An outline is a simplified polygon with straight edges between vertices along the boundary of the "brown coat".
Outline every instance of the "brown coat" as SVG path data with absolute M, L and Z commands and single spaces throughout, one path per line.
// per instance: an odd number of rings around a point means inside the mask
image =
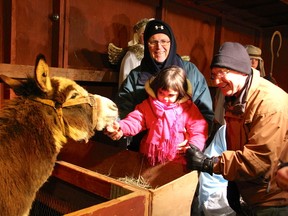
M 227 145 L 228 151 L 223 152 L 218 163 L 214 167 L 214 173 L 223 175 L 225 179 L 235 181 L 244 200 L 250 206 L 283 206 L 288 205 L 288 192 L 281 191 L 276 185 L 273 172 L 275 166 L 277 166 L 281 151 L 284 147 L 288 145 L 287 133 L 288 129 L 288 96 L 286 92 L 270 82 L 260 77 L 258 72 L 253 69 L 253 80 L 247 96 L 247 103 L 245 109 L 245 113 L 240 115 L 236 115 L 226 111 L 225 118 L 227 125 Z

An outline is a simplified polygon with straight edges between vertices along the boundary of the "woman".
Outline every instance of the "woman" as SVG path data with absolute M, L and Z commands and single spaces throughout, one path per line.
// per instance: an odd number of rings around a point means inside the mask
M 177 65 L 185 70 L 188 80 L 191 82 L 193 91 L 192 100 L 198 108 L 208 123 L 210 129 L 214 116 L 211 95 L 204 76 L 193 63 L 182 60 L 180 56 L 177 53 L 177 47 L 174 35 L 172 30 L 168 24 L 159 20 L 151 20 L 146 26 L 144 33 L 144 57 L 141 62 L 140 66 L 132 70 L 120 88 L 115 101 L 119 109 L 120 118 L 124 118 L 129 113 L 134 110 L 135 106 L 148 97 L 147 93 L 145 92 L 144 85 L 147 80 L 151 77 L 154 76 L 162 69 L 172 65 Z M 136 146 L 140 141 L 139 140 L 135 142 Z

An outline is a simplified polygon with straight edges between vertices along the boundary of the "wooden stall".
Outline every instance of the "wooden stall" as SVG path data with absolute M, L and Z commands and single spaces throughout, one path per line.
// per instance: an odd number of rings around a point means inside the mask
M 114 179 L 63 161 L 57 161 L 53 174 L 38 192 L 29 215 L 34 216 L 38 215 L 45 216 L 51 215 L 55 216 L 59 215 L 74 216 L 83 216 L 87 215 L 94 216 L 106 215 L 131 216 L 144 216 L 148 215 L 148 194 L 144 192 Z
M 86 144 L 81 144 L 71 141 L 63 148 L 58 158 L 59 159 L 78 166 L 107 177 L 107 181 L 112 178 L 123 183 L 124 184 L 146 193 L 148 197 L 148 215 L 153 216 L 164 216 L 162 215 L 177 216 L 179 215 L 184 216 L 190 216 L 191 207 L 198 182 L 198 172 L 196 171 L 191 172 L 186 170 L 185 160 L 182 155 L 179 160 L 172 161 L 161 165 L 151 166 L 147 161 L 140 153 L 127 150 L 116 145 L 108 145 L 93 141 L 93 140 Z

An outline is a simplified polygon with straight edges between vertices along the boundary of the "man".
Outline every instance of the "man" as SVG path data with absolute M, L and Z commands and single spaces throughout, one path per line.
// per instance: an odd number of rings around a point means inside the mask
M 230 206 L 238 213 L 242 211 L 238 198 L 237 189 L 245 202 L 248 205 L 246 209 L 250 215 L 287 215 L 288 211 L 288 192 L 282 190 L 276 185 L 274 171 L 277 166 L 280 155 L 283 150 L 288 144 L 288 94 L 280 88 L 265 79 L 260 77 L 259 71 L 251 68 L 250 58 L 245 48 L 241 44 L 233 42 L 225 42 L 220 48 L 218 53 L 214 57 L 211 64 L 211 78 L 216 86 L 220 89 L 225 97 L 225 110 L 226 132 L 227 151 L 224 151 L 220 156 L 209 158 L 193 146 L 187 149 L 186 153 L 187 165 L 188 169 L 203 171 L 212 174 L 222 174 L 224 178 L 231 182 L 230 186 L 234 186 L 232 190 L 228 183 L 227 195 Z
M 276 85 L 277 85 L 277 83 L 274 77 L 269 73 L 267 76 L 265 72 L 264 61 L 261 56 L 262 54 L 262 50 L 258 47 L 251 45 L 246 45 L 245 47 L 249 55 L 251 63 L 251 67 L 257 69 L 259 72 L 260 70 L 260 76 L 265 78 Z
M 264 65 L 264 61 L 261 56 L 262 54 L 262 50 L 258 47 L 251 45 L 245 45 L 246 51 L 247 51 L 250 58 L 251 63 L 251 67 L 257 69 L 259 72 L 260 70 L 260 75 L 261 77 L 265 77 L 266 75 Z
M 172 30 L 168 24 L 159 20 L 151 20 L 146 26 L 144 33 L 144 57 L 141 62 L 140 66 L 132 70 L 121 86 L 115 101 L 119 109 L 120 119 L 124 118 L 129 113 L 133 111 L 136 105 L 140 103 L 149 96 L 145 93 L 144 84 L 150 77 L 154 76 L 162 69 L 172 65 L 176 65 L 184 69 L 187 74 L 187 78 L 191 81 L 193 92 L 192 99 L 208 123 L 211 129 L 211 127 L 214 116 L 212 105 L 212 101 L 209 89 L 204 76 L 193 63 L 182 60 L 180 56 L 177 53 L 177 48 L 175 38 Z M 139 138 L 133 137 L 134 142 L 128 148 L 132 150 L 138 150 L 137 144 L 141 143 Z

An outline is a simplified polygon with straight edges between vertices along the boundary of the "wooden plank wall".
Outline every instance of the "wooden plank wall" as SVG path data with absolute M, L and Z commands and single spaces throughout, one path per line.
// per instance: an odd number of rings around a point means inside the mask
M 118 76 L 118 67 L 110 65 L 108 61 L 107 48 L 110 41 L 119 47 L 125 47 L 132 36 L 132 27 L 139 20 L 145 17 L 149 18 L 153 17 L 164 20 L 171 25 L 177 40 L 178 54 L 183 55 L 189 55 L 191 59 L 205 76 L 210 87 L 210 65 L 212 57 L 222 43 L 226 41 L 235 41 L 245 44 L 253 44 L 262 48 L 266 71 L 270 71 L 271 60 L 270 47 L 270 40 L 274 30 L 281 30 L 283 41 L 280 56 L 274 62 L 274 74 L 279 84 L 284 90 L 288 91 L 288 82 L 286 82 L 286 71 L 285 59 L 288 55 L 287 42 L 288 27 L 278 27 L 267 29 L 252 28 L 249 23 L 239 23 L 234 20 L 230 20 L 223 15 L 193 4 L 189 1 L 179 0 L 86 0 L 82 1 L 74 0 L 65 0 L 61 1 L 55 0 L 24 0 L 20 1 L 12 0 L 0 0 L 0 10 L 4 12 L 0 16 L 0 62 L 24 65 L 34 65 L 35 58 L 38 53 L 45 53 L 49 66 L 56 67 L 109 71 Z M 111 82 L 101 82 L 89 83 L 89 88 L 97 88 L 97 92 L 104 93 L 113 99 L 113 95 L 117 90 L 117 79 Z
M 3 39 L 2 35 L 4 34 L 3 23 L 3 16 L 0 16 L 0 24 L 1 22 L 0 27 L 0 51 L 1 49 L 0 56 L 0 62 L 4 62 L 3 59 L 3 51 L 2 53 L 3 47 Z M 4 0 L 0 0 L 0 9 L 2 15 L 3 13 L 3 5 L 2 1 Z

